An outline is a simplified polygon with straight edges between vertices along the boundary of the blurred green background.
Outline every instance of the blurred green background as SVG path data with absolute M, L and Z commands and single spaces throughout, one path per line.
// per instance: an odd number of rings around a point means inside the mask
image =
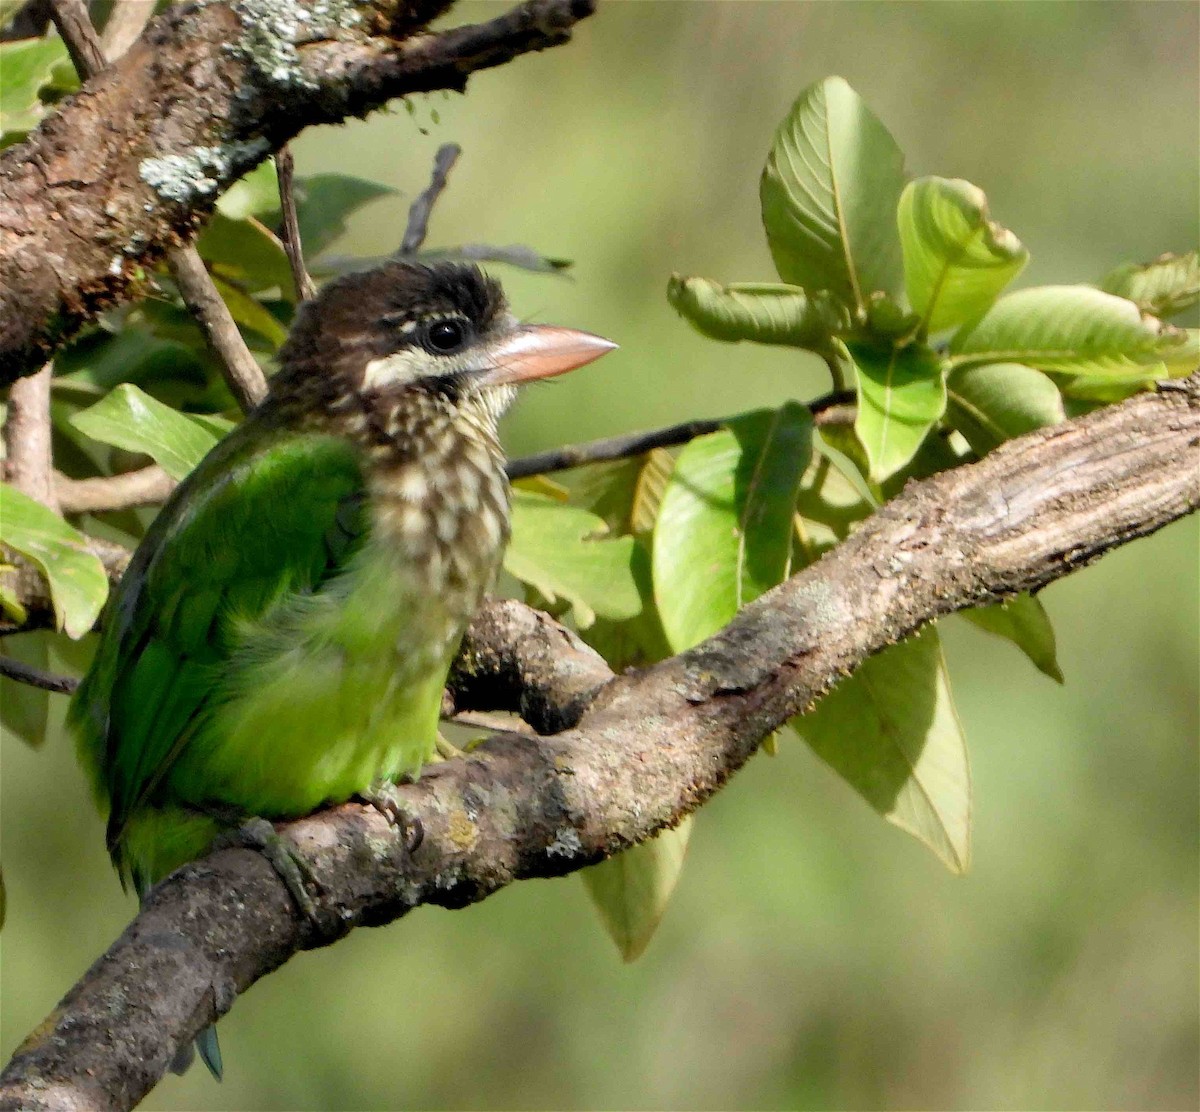
M 1198 1101 L 1198 1009 L 1197 526 L 1193 519 L 1125 549 L 1046 592 L 1068 685 L 1054 687 L 1010 647 L 954 620 L 944 623 L 948 659 L 973 758 L 976 831 L 973 871 L 956 880 L 912 840 L 882 823 L 793 738 L 776 759 L 759 758 L 700 815 L 682 882 L 658 936 L 640 963 L 622 966 L 575 879 L 521 885 L 465 912 L 427 911 L 297 959 L 244 996 L 221 1026 L 227 1077 L 219 1087 L 201 1070 L 164 1081 L 144 1105 L 156 1109 L 619 1108 L 1196 1108 Z M 573 281 L 503 272 L 518 313 L 593 329 L 619 340 L 623 349 L 593 368 L 531 393 L 506 428 L 512 452 L 815 395 L 826 387 L 821 367 L 788 351 L 716 344 L 698 337 L 668 309 L 663 290 L 672 269 L 732 282 L 773 279 L 757 211 L 757 177 L 775 126 L 801 87 L 832 72 L 846 76 L 896 135 L 912 172 L 965 177 L 986 189 L 994 211 L 1034 252 L 1021 284 L 1096 280 L 1115 264 L 1197 245 L 1198 5 L 1186 4 L 609 3 L 566 46 L 472 78 L 466 98 L 436 96 L 350 126 L 308 132 L 295 147 L 300 173 L 341 169 L 404 189 L 359 215 L 338 250 L 371 255 L 399 242 L 410 195 L 424 186 L 435 146 L 454 139 L 465 151 L 434 217 L 429 245 L 520 242 L 576 260 Z M 0 1050 L 6 1058 L 132 915 L 103 853 L 103 834 L 61 728 L 61 703 L 42 751 L 3 739 L 3 861 L 8 887 Z M 464 3 L 452 21 L 488 18 L 502 7 Z

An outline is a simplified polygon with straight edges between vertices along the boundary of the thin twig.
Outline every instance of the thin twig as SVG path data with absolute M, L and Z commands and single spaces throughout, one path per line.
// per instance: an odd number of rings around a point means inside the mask
M 72 694 L 80 684 L 78 679 L 43 670 L 11 657 L 0 654 L 0 676 L 37 688 L 60 694 Z
M 294 191 L 294 160 L 289 146 L 284 146 L 274 156 L 276 167 L 282 219 L 282 240 L 292 273 L 298 299 L 302 302 L 310 300 L 316 292 L 316 288 L 305 266 Z
M 402 242 L 397 254 L 403 256 L 415 254 L 423 244 L 427 236 L 428 224 L 434 205 L 448 183 L 448 176 L 461 153 L 461 147 L 452 142 L 439 147 L 436 153 L 429 186 L 417 196 L 410 207 L 407 226 Z
M 54 473 L 54 490 L 62 513 L 106 512 L 153 505 L 163 502 L 177 484 L 160 466 L 152 465 L 137 470 L 109 476 L 84 479 L 72 479 L 58 472 Z
M 53 509 L 57 508 L 52 481 L 52 428 L 50 406 L 52 366 L 48 363 L 41 371 L 12 383 L 8 401 L 8 413 L 4 428 L 6 458 L 4 470 L 6 481 L 26 495 Z
M 194 246 L 187 245 L 170 249 L 167 255 L 168 265 L 185 303 L 200 327 L 211 350 L 219 362 L 229 388 L 244 411 L 249 410 L 265 396 L 267 388 L 265 375 L 245 344 L 233 319 L 207 271 L 200 255 Z M 106 64 L 99 38 L 90 20 L 84 0 L 51 0 L 52 17 L 82 79 L 87 79 L 101 71 Z
M 131 47 L 154 14 L 155 4 L 150 0 L 115 0 L 101 34 L 101 42 L 105 58 L 111 61 L 118 59 Z
M 197 249 L 190 245 L 173 249 L 168 255 L 168 265 L 183 300 L 201 330 L 210 349 L 219 361 L 226 382 L 243 412 L 249 411 L 266 396 L 267 382 L 264 372 L 248 349 L 229 310 L 213 282 Z
M 569 469 L 589 464 L 633 458 L 657 448 L 674 447 L 719 430 L 727 423 L 721 419 L 706 420 L 702 418 L 650 431 L 616 436 L 575 445 L 569 445 L 509 461 L 506 471 L 511 480 Z M 853 423 L 855 412 L 852 393 L 835 392 L 814 400 L 809 406 L 817 426 Z

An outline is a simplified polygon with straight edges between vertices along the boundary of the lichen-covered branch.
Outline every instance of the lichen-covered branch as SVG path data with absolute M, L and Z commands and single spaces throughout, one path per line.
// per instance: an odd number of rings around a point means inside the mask
M 448 0 L 214 0 L 205 4 L 175 4 L 153 20 L 122 58 L 98 72 L 23 142 L 0 153 L 0 386 L 29 373 L 61 342 L 102 309 L 136 295 L 146 267 L 192 235 L 223 189 L 307 126 L 364 114 L 396 96 L 442 89 L 463 90 L 471 73 L 567 41 L 575 23 L 592 12 L 594 0 L 531 0 L 485 23 L 430 34 L 417 32 L 449 6 Z
M 647 838 L 701 806 L 752 756 L 764 736 L 805 708 L 867 657 L 942 615 L 1041 587 L 1127 542 L 1200 507 L 1200 374 L 1087 416 L 1010 441 L 983 460 L 911 485 L 822 559 L 744 608 L 730 625 L 694 649 L 643 671 L 607 678 L 601 663 L 552 622 L 515 605 L 493 609 L 491 622 L 474 629 L 456 705 L 492 702 L 536 713 L 512 695 L 513 682 L 541 690 L 545 725 L 570 724 L 549 737 L 496 734 L 467 758 L 437 766 L 401 791 L 406 806 L 420 816 L 426 837 L 411 856 L 385 820 L 369 808 L 349 804 L 280 828 L 313 869 L 326 930 L 299 916 L 272 868 L 252 851 L 224 850 L 182 868 L 157 888 L 134 922 L 19 1050 L 0 1078 L 0 1109 L 129 1109 L 162 1077 L 176 1048 L 229 1009 L 240 993 L 300 950 L 325 945 L 354 927 L 387 924 L 422 904 L 461 908 L 518 879 L 566 874 Z

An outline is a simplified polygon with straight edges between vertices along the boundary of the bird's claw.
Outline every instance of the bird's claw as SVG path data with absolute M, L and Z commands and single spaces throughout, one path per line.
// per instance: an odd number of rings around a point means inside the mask
M 406 850 L 411 856 L 422 843 L 424 836 L 423 826 L 419 816 L 405 808 L 396 790 L 396 785 L 388 781 L 380 781 L 359 794 L 359 798 L 380 813 L 390 825 L 399 829 Z
M 278 834 L 271 822 L 259 817 L 251 817 L 238 826 L 221 833 L 214 842 L 214 848 L 246 848 L 255 850 L 267 859 L 287 889 L 298 909 L 318 930 L 325 932 L 325 923 L 308 889 L 308 884 L 319 890 L 320 886 L 308 864 L 300 854 Z

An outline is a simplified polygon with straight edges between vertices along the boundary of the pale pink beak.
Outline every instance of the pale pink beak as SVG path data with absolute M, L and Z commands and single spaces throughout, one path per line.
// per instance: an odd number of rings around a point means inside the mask
M 561 327 L 540 325 L 523 326 L 486 348 L 489 368 L 480 376 L 487 385 L 518 384 L 562 374 L 592 362 L 618 346 L 614 342 L 590 333 Z

